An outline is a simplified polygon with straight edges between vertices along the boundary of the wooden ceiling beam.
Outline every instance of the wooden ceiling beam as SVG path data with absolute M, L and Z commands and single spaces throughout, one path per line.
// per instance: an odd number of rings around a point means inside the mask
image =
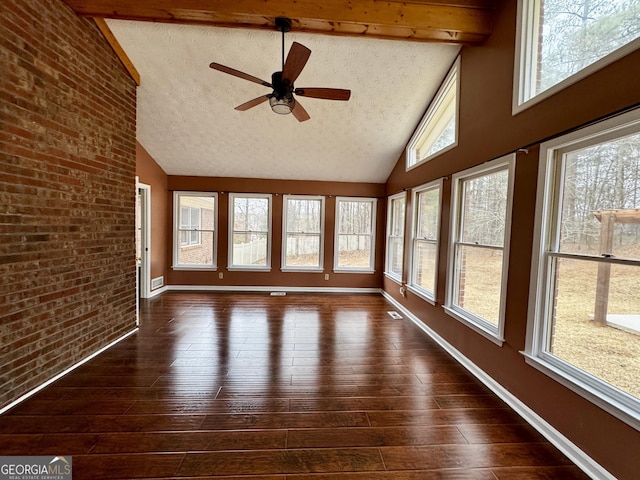
M 232 27 L 274 29 L 274 18 L 281 16 L 291 18 L 293 22 L 293 31 L 300 32 L 374 37 L 414 41 L 426 41 L 465 44 L 477 44 L 485 40 L 491 32 L 493 19 L 493 0 L 385 0 L 195 0 L 146 0 L 142 2 L 132 2 L 128 0 L 64 0 L 79 15 L 92 17 L 178 23 L 190 23 Z

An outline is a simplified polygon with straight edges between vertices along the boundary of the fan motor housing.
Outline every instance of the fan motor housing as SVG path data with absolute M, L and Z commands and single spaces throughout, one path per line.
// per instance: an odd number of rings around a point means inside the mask
M 281 71 L 272 73 L 272 84 L 274 91 L 273 95 L 278 99 L 293 99 L 293 85 L 287 80 L 283 80 Z

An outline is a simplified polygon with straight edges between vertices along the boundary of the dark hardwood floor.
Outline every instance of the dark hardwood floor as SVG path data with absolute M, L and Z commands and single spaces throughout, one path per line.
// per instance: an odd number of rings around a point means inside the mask
M 436 345 L 429 337 L 407 319 L 393 320 L 386 312 L 394 309 L 379 295 L 291 295 L 276 297 L 263 294 L 167 293 L 142 303 L 140 331 L 85 364 L 0 417 L 0 455 L 72 455 L 74 479 L 212 477 L 220 479 L 287 480 L 301 479 L 320 480 L 575 480 L 588 478 L 523 420 Z

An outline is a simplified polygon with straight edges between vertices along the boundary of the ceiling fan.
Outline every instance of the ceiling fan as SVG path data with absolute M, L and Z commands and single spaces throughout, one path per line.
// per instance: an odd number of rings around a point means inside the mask
M 307 62 L 312 50 L 294 41 L 285 60 L 284 51 L 284 36 L 291 28 L 291 19 L 279 17 L 274 20 L 276 25 L 282 34 L 282 70 L 273 73 L 271 83 L 237 70 L 214 62 L 210 64 L 210 68 L 274 89 L 272 93 L 261 96 L 235 107 L 236 110 L 245 111 L 269 100 L 273 112 L 280 114 L 292 114 L 300 123 L 307 120 L 311 117 L 293 95 L 320 99 L 345 101 L 350 99 L 350 90 L 330 88 L 295 88 L 294 84 Z

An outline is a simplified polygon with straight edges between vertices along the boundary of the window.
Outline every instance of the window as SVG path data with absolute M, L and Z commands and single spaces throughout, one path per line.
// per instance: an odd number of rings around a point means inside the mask
M 230 193 L 229 198 L 229 216 L 230 220 L 229 236 L 229 269 L 245 269 L 266 270 L 270 269 L 271 218 L 271 194 L 242 194 Z
M 337 226 L 336 230 L 334 264 L 334 271 L 374 272 L 375 219 L 377 199 L 368 198 L 353 198 L 337 197 L 336 202 L 336 218 Z
M 505 291 L 508 256 L 508 248 L 514 161 L 514 155 L 510 155 L 453 176 L 452 219 L 451 244 L 449 250 L 449 277 L 445 309 L 450 314 L 500 345 L 503 340 Z
M 426 113 L 408 144 L 406 154 L 407 170 L 457 145 L 458 87 L 459 58 L 452 67 L 428 108 Z
M 528 337 L 526 351 L 529 362 L 635 427 L 640 428 L 640 259 L 640 110 L 620 116 L 547 142 L 541 146 L 537 216 Z
M 203 269 L 216 267 L 216 236 L 217 212 L 217 193 L 190 192 L 174 192 L 174 212 L 175 222 L 173 268 L 178 269 L 185 269 L 198 268 Z
M 410 280 L 408 289 L 434 303 L 435 297 L 437 276 L 438 244 L 440 222 L 441 180 L 414 189 L 412 203 L 414 212 Z
M 324 197 L 301 196 L 285 195 L 284 200 L 283 231 L 283 269 L 292 270 L 322 270 L 323 248 L 324 202 Z
M 635 49 L 640 46 L 640 2 L 636 0 L 519 0 L 518 57 L 516 61 L 517 90 L 514 100 L 514 109 L 535 97 L 537 102 Z
M 387 228 L 387 239 L 386 262 L 385 273 L 390 277 L 398 282 L 402 282 L 403 266 L 403 256 L 405 221 L 405 214 L 406 194 L 403 192 L 389 198 L 388 203 Z

